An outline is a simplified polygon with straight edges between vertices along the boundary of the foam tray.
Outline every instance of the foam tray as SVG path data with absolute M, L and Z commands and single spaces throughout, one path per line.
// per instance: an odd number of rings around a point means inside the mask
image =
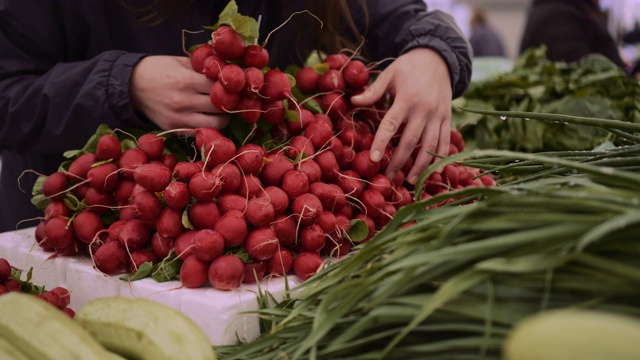
M 196 289 L 181 288 L 178 281 L 159 283 L 150 278 L 129 282 L 118 279 L 121 275 L 105 276 L 93 268 L 91 261 L 88 257 L 51 257 L 52 253 L 43 251 L 34 240 L 35 227 L 11 232 L 0 233 L 0 257 L 6 258 L 12 266 L 25 271 L 33 267 L 32 283 L 42 285 L 49 289 L 58 286 L 63 286 L 71 292 L 71 309 L 77 309 L 93 299 L 110 296 L 143 297 L 167 305 L 184 313 L 200 325 L 211 340 L 212 345 L 229 345 L 254 339 L 259 335 L 259 322 L 256 314 L 244 312 L 258 310 L 257 296 L 259 289 L 258 285 L 244 284 L 234 291 L 222 291 L 207 287 Z M 286 284 L 283 278 L 264 279 L 260 286 L 261 291 L 268 291 L 277 299 L 281 299 L 285 292 Z M 290 275 L 287 279 L 289 287 L 293 288 L 302 281 L 298 278 Z

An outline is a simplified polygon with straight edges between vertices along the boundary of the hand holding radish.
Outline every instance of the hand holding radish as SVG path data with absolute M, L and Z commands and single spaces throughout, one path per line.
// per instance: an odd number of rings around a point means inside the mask
M 194 72 L 189 58 L 185 57 L 165 56 L 149 56 L 141 60 L 134 68 L 132 73 L 130 93 L 134 108 L 145 115 L 162 129 L 209 127 L 222 128 L 228 123 L 229 118 L 228 114 L 224 114 L 213 106 L 209 94 L 213 81 Z
M 433 152 L 447 157 L 449 149 L 452 91 L 449 73 L 446 64 L 437 52 L 424 48 L 412 50 L 396 59 L 389 67 L 384 70 L 364 93 L 352 97 L 353 104 L 357 106 L 369 106 L 374 104 L 388 92 L 394 97 L 394 101 L 381 122 L 371 147 L 371 157 L 373 161 L 379 161 L 392 137 L 401 131 L 401 138 L 385 172 L 391 179 L 411 156 L 415 148 L 419 146 L 421 150 L 406 178 L 414 185 L 419 175 L 431 163 L 433 156 L 428 153 Z

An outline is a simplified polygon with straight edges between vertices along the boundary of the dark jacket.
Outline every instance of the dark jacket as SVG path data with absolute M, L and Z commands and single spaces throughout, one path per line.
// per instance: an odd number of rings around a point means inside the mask
M 134 113 L 128 96 L 129 80 L 133 66 L 145 55 L 184 55 L 182 44 L 182 30 L 201 30 L 202 26 L 214 24 L 227 1 L 195 0 L 191 8 L 155 26 L 141 26 L 132 12 L 124 9 L 122 3 L 146 3 L 140 0 L 0 0 L 0 128 L 0 149 L 2 156 L 0 183 L 0 232 L 37 225 L 33 218 L 43 215 L 30 202 L 30 193 L 35 177 L 29 170 L 43 174 L 53 173 L 64 159 L 61 155 L 64 151 L 81 148 L 102 122 L 113 128 L 150 128 L 151 122 Z M 468 86 L 471 74 L 470 47 L 451 17 L 438 11 L 428 12 L 423 0 L 369 0 L 369 28 L 367 44 L 372 51 L 373 60 L 396 56 L 416 47 L 428 47 L 438 50 L 448 64 L 455 96 L 461 95 Z M 273 61 L 270 65 L 280 67 L 299 62 L 302 58 L 285 38 L 300 35 L 289 31 L 279 31 L 270 38 L 268 49 Z M 260 33 L 263 37 L 278 25 L 268 19 L 280 18 L 269 14 L 277 11 L 289 14 L 297 9 L 275 9 L 265 1 L 237 0 L 240 13 L 262 19 Z M 355 21 L 361 27 L 365 26 L 364 13 L 358 5 L 361 1 L 351 1 Z M 288 2 L 295 7 L 302 2 Z M 31 220 L 18 225 L 19 220 Z
M 573 62 L 588 54 L 597 53 L 604 55 L 619 66 L 624 66 L 615 41 L 609 33 L 603 16 L 598 6 L 590 0 L 534 0 L 528 14 L 527 20 L 520 44 L 520 53 L 531 47 L 546 45 L 548 58 L 553 61 Z

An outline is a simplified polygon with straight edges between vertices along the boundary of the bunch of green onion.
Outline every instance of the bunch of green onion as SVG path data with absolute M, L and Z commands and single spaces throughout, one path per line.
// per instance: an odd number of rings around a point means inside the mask
M 572 308 L 600 309 L 640 318 L 640 145 L 634 145 L 632 132 L 640 132 L 640 127 L 621 130 L 614 125 L 613 130 L 627 138 L 628 146 L 600 150 L 546 154 L 526 154 L 507 151 L 479 150 L 444 159 L 427 170 L 422 179 L 445 164 L 455 161 L 482 168 L 489 172 L 508 171 L 513 177 L 495 187 L 467 188 L 442 194 L 404 207 L 382 231 L 347 258 L 333 263 L 292 292 L 284 301 L 276 301 L 267 293 L 261 293 L 263 334 L 252 342 L 216 349 L 221 359 L 500 359 L 503 344 L 513 326 L 527 316 L 547 309 Z M 457 200 L 447 206 L 431 207 L 450 198 Z M 607 127 L 610 123 L 604 120 L 587 125 Z

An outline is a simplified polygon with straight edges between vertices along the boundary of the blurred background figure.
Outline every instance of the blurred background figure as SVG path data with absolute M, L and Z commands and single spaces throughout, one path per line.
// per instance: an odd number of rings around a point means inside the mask
M 546 45 L 548 58 L 553 61 L 575 62 L 587 54 L 598 53 L 605 56 L 621 67 L 625 67 L 616 41 L 609 31 L 607 25 L 607 14 L 602 11 L 598 0 L 533 0 L 527 16 L 526 24 L 522 36 L 520 46 L 520 53 L 531 47 Z
M 472 9 L 469 23 L 470 27 L 470 32 L 469 41 L 472 47 L 474 57 L 484 57 L 488 56 L 495 57 L 505 57 L 506 55 L 505 48 L 502 39 L 494 29 L 488 23 L 485 11 L 482 7 L 476 6 Z

